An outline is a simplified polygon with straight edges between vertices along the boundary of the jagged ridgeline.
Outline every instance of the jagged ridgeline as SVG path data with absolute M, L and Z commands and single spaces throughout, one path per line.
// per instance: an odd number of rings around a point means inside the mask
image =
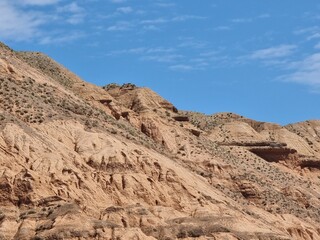
M 130 83 L 121 85 L 109 83 L 102 87 L 87 83 L 61 65 L 42 53 L 26 52 L 15 52 L 1 42 L 0 47 L 0 239 L 106 239 L 110 240 L 179 239 L 274 239 L 320 239 L 320 121 L 314 120 L 282 126 L 271 123 L 260 122 L 232 113 L 219 113 L 208 116 L 200 113 L 179 110 L 172 104 L 148 88 L 136 86 Z

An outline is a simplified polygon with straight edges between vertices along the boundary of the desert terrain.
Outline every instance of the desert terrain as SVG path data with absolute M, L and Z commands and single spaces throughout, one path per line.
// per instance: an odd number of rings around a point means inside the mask
M 282 126 L 274 123 L 259 122 L 233 113 L 219 113 L 211 115 L 180 110 L 150 89 L 129 83 L 121 85 L 109 83 L 102 87 L 86 82 L 44 54 L 36 52 L 16 52 L 1 42 L 0 47 L 0 239 L 32 240 L 83 239 L 124 240 L 180 239 L 245 240 L 291 240 L 320 240 L 320 120 L 311 120 Z

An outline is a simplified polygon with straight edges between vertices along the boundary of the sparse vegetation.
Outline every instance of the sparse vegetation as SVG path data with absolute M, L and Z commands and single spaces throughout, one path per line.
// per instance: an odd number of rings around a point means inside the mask
M 58 68 L 63 67 L 57 63 L 44 54 L 37 52 L 16 52 L 16 56 L 17 56 L 32 66 L 38 69 L 45 74 L 61 84 L 62 85 L 67 88 L 71 88 L 74 82 L 72 80 L 69 76 L 62 72 L 62 71 Z

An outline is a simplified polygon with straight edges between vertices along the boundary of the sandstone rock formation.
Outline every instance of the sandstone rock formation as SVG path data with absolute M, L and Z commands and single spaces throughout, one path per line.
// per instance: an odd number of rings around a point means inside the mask
M 170 103 L 149 89 L 127 84 L 120 86 L 112 84 L 103 88 L 87 83 L 42 53 L 16 52 L 0 43 L 0 239 L 105 239 L 111 240 L 164 239 L 320 239 L 320 121 L 315 120 L 284 126 L 254 121 L 232 113 L 224 113 L 208 116 L 198 113 L 180 111 Z

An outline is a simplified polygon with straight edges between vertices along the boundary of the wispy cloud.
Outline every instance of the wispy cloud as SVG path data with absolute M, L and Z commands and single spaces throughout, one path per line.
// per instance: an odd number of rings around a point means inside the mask
M 301 35 L 304 36 L 306 41 L 310 41 L 315 39 L 319 39 L 320 37 L 320 27 L 318 26 L 310 26 L 312 27 L 307 27 L 298 29 L 293 32 L 293 34 L 297 35 Z
M 72 2 L 72 3 L 62 6 L 58 7 L 57 10 L 57 11 L 61 13 L 68 12 L 75 13 L 82 12 L 84 9 L 80 7 L 79 6 L 76 2 Z
M 163 53 L 165 54 L 151 55 L 141 57 L 141 60 L 145 61 L 149 61 L 165 63 L 169 63 L 178 62 L 176 61 L 183 58 L 183 56 L 178 54 L 173 54 Z
M 264 14 L 261 14 L 257 16 L 248 17 L 244 18 L 234 18 L 230 20 L 231 22 L 235 24 L 248 23 L 255 22 L 253 21 L 267 19 L 271 17 L 271 15 L 267 13 L 262 13 Z
M 55 28 L 56 24 L 66 23 L 73 24 L 78 24 L 84 20 L 85 14 L 85 10 L 75 2 L 71 2 L 68 4 L 63 4 L 62 0 L 7 0 L 2 0 L 0 3 L 0 35 L 2 40 L 21 41 L 35 41 L 43 44 L 48 43 L 53 44 L 56 39 L 57 43 L 66 42 L 66 39 L 73 40 L 77 39 L 80 32 L 72 29 L 64 30 L 60 25 Z M 46 27 L 50 25 L 50 29 Z
M 133 8 L 128 6 L 129 7 L 123 7 L 117 8 L 117 12 L 121 13 L 126 14 L 133 12 Z
M 108 31 L 127 31 L 135 29 L 137 29 L 141 32 L 146 31 L 158 31 L 162 29 L 162 25 L 170 23 L 179 22 L 183 22 L 191 20 L 200 20 L 205 19 L 204 17 L 193 15 L 176 15 L 178 16 L 164 18 L 166 17 L 161 17 L 150 19 L 134 19 L 130 21 L 118 21 L 116 22 L 112 25 L 107 28 Z M 135 13 L 139 14 L 139 11 L 135 11 L 130 7 L 125 7 L 121 8 L 118 8 L 116 12 L 112 13 L 111 15 L 103 16 L 104 19 L 117 17 L 121 14 Z
M 185 57 L 181 54 L 177 53 L 177 50 L 173 48 L 157 47 L 137 47 L 139 48 L 134 48 L 118 50 L 119 51 L 113 51 L 107 54 L 109 56 L 132 55 L 139 55 L 138 59 L 142 61 L 156 62 L 163 63 L 172 63 L 170 64 L 176 63 L 184 58 Z
M 314 33 L 306 38 L 308 40 L 316 39 L 320 38 L 320 32 L 316 32 L 318 33 Z
M 298 46 L 296 45 L 281 45 L 255 51 L 249 56 L 249 59 L 254 60 L 259 60 L 264 63 L 273 67 L 277 67 L 281 71 L 286 73 L 279 76 L 275 79 L 277 80 L 289 82 L 293 82 L 306 85 L 311 86 L 313 91 L 320 92 L 320 53 L 312 53 L 300 59 L 302 60 L 292 60 L 300 57 L 296 54 Z M 306 29 L 298 34 L 303 34 L 311 31 Z M 316 49 L 320 48 L 320 44 L 318 44 L 313 47 Z
M 159 31 L 162 29 L 158 27 L 159 26 L 153 25 L 144 25 L 143 28 L 143 30 L 148 31 Z
M 179 56 L 176 54 L 172 54 L 177 50 L 173 48 L 157 47 L 149 47 L 151 48 L 143 47 L 139 47 L 137 48 L 132 48 L 119 50 L 115 51 L 112 51 L 106 55 L 109 56 L 115 56 L 133 54 L 137 55 L 141 55 L 144 57 L 140 57 L 140 59 L 149 60 L 153 60 L 151 59 L 157 60 L 155 56 L 154 57 L 155 54 L 160 55 L 158 59 L 167 59 L 171 59 L 176 58 Z
M 316 53 L 308 56 L 302 60 L 301 61 L 293 62 L 289 65 L 289 69 L 291 69 L 292 73 L 280 76 L 279 79 L 285 81 L 294 82 L 311 86 L 314 90 L 319 91 L 320 89 L 320 53 Z
M 125 19 L 121 19 L 124 15 L 131 14 L 139 15 L 143 15 L 145 12 L 142 10 L 137 9 L 137 10 L 130 6 L 122 6 L 124 7 L 119 7 L 115 9 L 112 13 L 103 14 L 99 14 L 98 17 L 100 20 L 107 19 L 111 19 L 115 18 L 119 19 L 123 21 L 125 21 Z
M 319 31 L 319 27 L 317 26 L 313 26 L 309 27 L 301 28 L 295 30 L 294 32 L 293 30 L 293 34 L 298 35 L 305 34 L 314 33 Z
M 253 19 L 251 18 L 234 18 L 236 19 L 232 19 L 231 22 L 236 23 L 248 23 L 253 21 Z
M 207 43 L 203 41 L 195 39 L 191 37 L 187 37 L 189 38 L 181 38 L 181 41 L 183 41 L 179 44 L 178 45 L 179 48 L 188 48 L 199 49 L 203 48 L 207 46 Z
M 218 26 L 213 29 L 216 31 L 227 31 L 233 29 L 229 26 Z
M 73 2 L 71 3 L 57 8 L 57 12 L 61 14 L 63 13 L 67 14 L 66 18 L 66 22 L 70 23 L 71 24 L 78 24 L 84 21 L 85 15 L 85 10 L 81 7 L 75 2 Z
M 116 3 L 117 4 L 126 2 L 126 0 L 110 0 L 111 3 Z
M 149 48 L 144 51 L 147 53 L 171 53 L 177 51 L 173 48 L 157 47 L 153 48 Z
M 184 72 L 189 71 L 196 70 L 194 66 L 190 65 L 182 64 L 176 64 L 178 65 L 173 65 L 168 68 L 171 70 L 178 71 L 182 71 Z
M 206 19 L 206 17 L 194 15 L 182 15 L 174 17 L 171 20 L 171 21 L 175 21 L 179 22 L 180 21 L 195 20 L 202 20 Z
M 148 48 L 142 47 L 138 47 L 140 48 L 123 49 L 124 50 L 114 51 L 113 50 L 112 55 L 117 54 L 115 55 L 124 54 L 139 54 L 144 53 L 148 51 Z
M 142 20 L 141 19 L 140 24 L 157 24 L 166 23 L 170 20 L 162 18 L 161 18 L 155 18 L 157 19 L 152 19 Z
M 43 45 L 52 44 L 63 44 L 73 42 L 73 41 L 83 37 L 86 36 L 81 32 L 73 32 L 67 34 L 65 33 L 54 35 L 42 37 L 39 41 L 40 44 L 45 44 Z
M 258 59 L 262 60 L 279 58 L 286 57 L 292 54 L 293 52 L 297 47 L 296 45 L 279 45 L 281 46 L 276 46 L 268 48 L 262 49 L 257 50 L 253 52 L 250 56 L 251 59 Z
M 269 18 L 272 16 L 270 14 L 266 13 L 260 15 L 256 18 L 264 19 Z
M 209 69 L 207 68 L 212 68 L 212 63 L 209 58 L 205 58 L 197 57 L 196 58 L 184 59 L 184 61 L 182 61 L 176 64 L 169 66 L 169 69 L 173 71 L 187 72 L 194 71 L 201 71 Z
M 158 2 L 154 4 L 156 5 L 154 6 L 156 6 L 164 8 L 168 8 L 176 6 L 176 4 L 171 2 Z
M 26 5 L 31 5 L 42 6 L 55 4 L 59 2 L 61 0 L 13 0 L 12 2 L 14 3 L 15 2 L 19 4 Z
M 127 21 L 119 21 L 117 22 L 113 25 L 108 27 L 107 30 L 108 31 L 127 31 L 131 30 L 134 26 L 135 25 L 131 22 Z
M 320 49 L 320 42 L 318 43 L 313 47 L 316 49 Z
M 26 12 L 18 9 L 8 2 L 6 1 L 0 1 L 0 16 L 1 14 L 0 23 L 0 34 L 2 38 L 7 39 L 20 41 L 25 40 L 29 40 L 40 34 L 39 27 L 46 22 L 41 14 L 36 12 Z
M 229 67 L 230 65 L 229 58 L 225 55 L 222 54 L 221 49 L 219 50 L 214 50 L 202 52 L 195 54 L 195 55 L 182 58 L 175 64 L 169 65 L 169 69 L 173 71 L 187 72 L 194 71 L 204 71 L 210 69 L 217 68 L 225 66 L 227 62 Z
M 219 66 L 225 65 L 228 61 L 228 57 L 222 54 L 223 49 L 211 50 L 206 50 L 202 48 L 203 44 L 204 43 L 198 42 L 193 38 L 181 38 L 181 40 L 188 41 L 190 42 L 184 45 L 188 50 L 187 52 L 184 48 L 179 47 L 175 48 L 171 47 L 141 47 L 125 49 L 110 52 L 106 54 L 107 56 L 120 57 L 123 55 L 127 56 L 130 55 L 136 55 L 138 60 L 143 61 L 162 63 L 167 66 L 169 70 L 183 72 L 197 71 L 201 71 L 206 70 L 210 68 L 215 68 Z
M 194 15 L 179 15 L 171 18 L 167 18 L 161 17 L 152 19 L 148 19 L 142 20 L 141 19 L 140 24 L 161 24 L 173 22 L 184 22 L 190 20 L 202 20 L 206 19 L 206 17 Z

